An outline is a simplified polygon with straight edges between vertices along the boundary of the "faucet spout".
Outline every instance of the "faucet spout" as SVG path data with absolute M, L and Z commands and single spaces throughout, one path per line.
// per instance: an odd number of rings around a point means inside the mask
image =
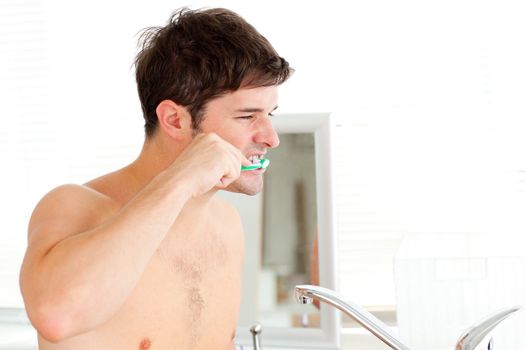
M 329 289 L 317 286 L 309 285 L 297 285 L 295 288 L 295 295 L 298 302 L 302 304 L 311 303 L 314 298 L 332 305 L 352 318 L 382 341 L 392 349 L 397 350 L 411 350 L 404 344 L 389 330 L 388 326 L 364 309 L 358 305 L 353 303 L 344 301 L 333 291 Z
M 483 345 L 479 348 L 484 349 L 491 348 L 490 344 L 491 340 L 490 333 L 498 324 L 508 317 L 521 309 L 521 306 L 516 306 L 508 308 L 496 312 L 479 321 L 464 332 L 459 338 L 456 344 L 455 350 L 475 350 L 478 346 L 483 343 Z

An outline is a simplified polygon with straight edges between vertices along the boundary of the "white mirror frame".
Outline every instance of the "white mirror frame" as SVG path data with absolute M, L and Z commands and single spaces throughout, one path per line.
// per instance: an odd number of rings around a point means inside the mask
M 320 285 L 333 290 L 337 290 L 336 275 L 335 277 L 337 256 L 336 243 L 336 232 L 334 180 L 334 163 L 333 134 L 335 127 L 334 117 L 329 113 L 295 113 L 293 114 L 279 114 L 273 117 L 273 124 L 278 134 L 295 133 L 313 133 L 315 142 L 316 199 L 317 203 L 317 220 L 319 239 L 319 271 Z M 265 348 L 271 347 L 275 349 L 289 347 L 298 347 L 306 349 L 340 349 L 340 313 L 334 308 L 321 302 L 320 317 L 321 322 L 319 328 L 292 328 L 274 327 L 262 324 L 261 344 Z M 237 341 L 244 345 L 252 345 L 252 336 L 247 326 L 237 328 Z

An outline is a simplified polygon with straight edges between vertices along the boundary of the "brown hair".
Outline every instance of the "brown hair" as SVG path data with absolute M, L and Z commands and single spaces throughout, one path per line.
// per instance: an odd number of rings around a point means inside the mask
M 270 43 L 255 28 L 234 12 L 226 9 L 210 9 L 190 10 L 184 7 L 172 15 L 166 26 L 146 28 L 141 35 L 141 47 L 135 61 L 137 86 L 145 121 L 145 130 L 148 137 L 155 132 L 158 121 L 155 109 L 161 101 L 168 99 L 188 108 L 192 118 L 192 127 L 197 130 L 203 118 L 206 105 L 209 101 L 226 93 L 244 87 L 257 87 L 278 85 L 286 81 L 293 71 L 286 60 L 278 55 Z

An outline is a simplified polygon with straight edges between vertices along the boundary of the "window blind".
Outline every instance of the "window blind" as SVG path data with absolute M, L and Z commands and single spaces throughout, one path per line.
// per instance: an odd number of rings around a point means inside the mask
M 47 111 L 47 84 L 45 31 L 44 20 L 44 9 L 41 1 L 29 1 L 2 1 L 0 13 L 0 160 L 2 167 L 0 174 L 0 183 L 2 196 L 1 207 L 2 225 L 0 251 L 0 307 L 9 307 L 22 306 L 18 290 L 18 272 L 25 247 L 25 229 L 29 215 L 28 205 L 35 204 L 35 196 L 41 183 L 42 177 L 34 177 L 35 171 L 45 175 L 47 167 L 42 167 L 42 161 L 46 154 L 54 154 L 54 129 L 50 123 L 36 117 Z
M 131 71 L 122 61 L 114 62 L 110 59 L 94 71 L 89 70 L 91 62 L 95 61 L 99 55 L 96 41 L 75 41 L 65 37 L 67 31 L 57 18 L 64 15 L 56 8 L 61 4 L 38 0 L 0 1 L 0 162 L 2 170 L 0 174 L 0 210 L 2 221 L 0 252 L 0 308 L 23 307 L 18 285 L 18 275 L 27 242 L 27 226 L 32 211 L 40 198 L 53 188 L 64 183 L 82 183 L 127 164 L 138 154 L 143 140 L 141 115 Z M 129 37 L 129 52 L 118 52 L 127 57 L 127 62 L 132 62 L 135 45 L 134 38 Z M 94 37 L 107 29 L 103 22 L 96 27 L 86 28 Z M 101 84 L 109 76 L 111 84 Z M 73 81 L 77 85 L 68 88 Z

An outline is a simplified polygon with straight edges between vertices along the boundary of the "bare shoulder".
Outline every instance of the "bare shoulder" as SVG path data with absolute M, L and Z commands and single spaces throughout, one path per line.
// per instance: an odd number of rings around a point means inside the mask
M 241 218 L 238 211 L 235 207 L 225 200 L 215 196 L 214 210 L 217 216 L 220 220 L 229 224 L 241 225 Z
M 66 184 L 58 187 L 52 190 L 43 197 L 37 205 L 34 210 L 29 223 L 28 232 L 29 248 L 35 245 L 47 249 L 53 245 L 69 236 L 80 233 L 95 227 L 119 210 L 120 205 L 109 197 L 93 189 L 86 186 L 73 184 Z

